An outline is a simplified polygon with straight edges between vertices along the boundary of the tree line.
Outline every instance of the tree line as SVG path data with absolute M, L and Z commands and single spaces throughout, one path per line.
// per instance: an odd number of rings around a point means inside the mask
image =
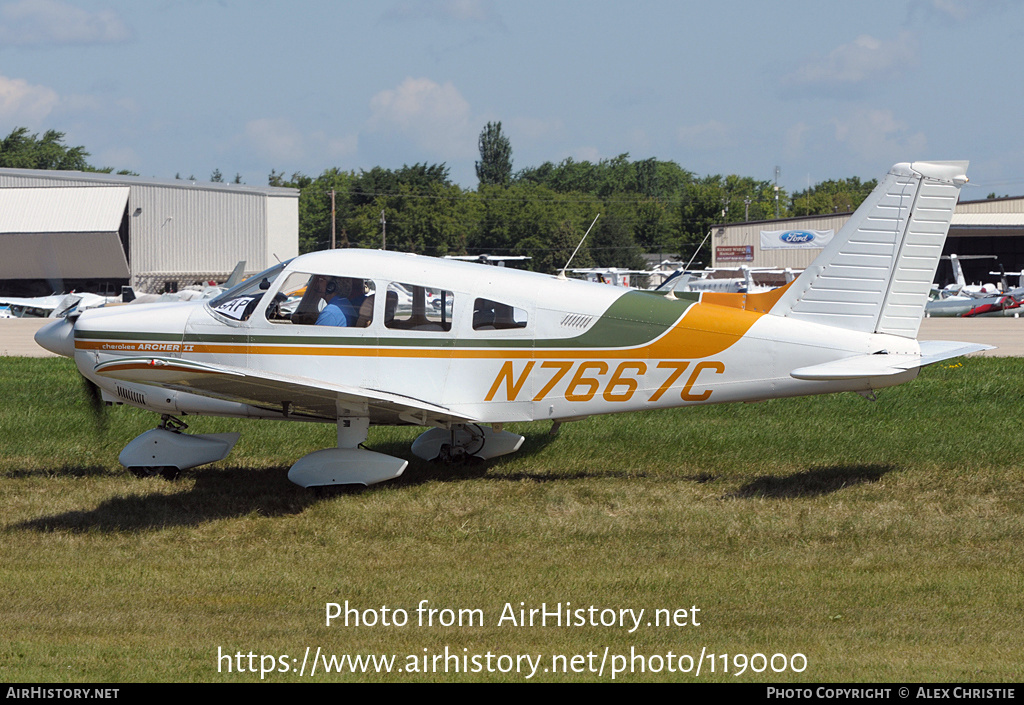
M 575 266 L 611 266 L 642 269 L 644 252 L 688 259 L 714 224 L 850 211 L 856 208 L 877 183 L 853 178 L 826 181 L 790 195 L 769 181 L 736 175 L 696 175 L 674 162 L 654 159 L 634 160 L 627 153 L 595 163 L 568 159 L 514 171 L 511 144 L 498 123 L 488 123 L 480 133 L 477 189 L 466 189 L 452 182 L 447 165 L 419 163 L 393 170 L 380 167 L 357 171 L 330 167 L 315 177 L 296 172 L 289 177 L 273 169 L 267 184 L 299 189 L 299 252 L 330 248 L 333 234 L 336 247 L 382 248 L 436 256 L 451 254 L 527 255 L 531 269 L 552 272 L 563 266 L 598 213 L 600 217 L 573 262 Z M 28 128 L 17 128 L 0 143 L 0 167 L 111 172 L 89 165 L 85 148 L 65 145 L 63 133 L 30 134 Z M 210 180 L 224 181 L 218 168 Z
M 595 163 L 570 159 L 514 171 L 511 146 L 499 123 L 488 123 L 480 134 L 476 190 L 464 189 L 451 181 L 447 165 L 420 163 L 395 169 L 374 168 L 357 172 L 331 168 L 316 176 L 271 172 L 268 184 L 300 189 L 300 250 L 304 252 L 331 247 L 332 220 L 335 246 L 392 249 L 436 256 L 454 254 L 528 255 L 533 270 L 552 272 L 563 266 L 596 216 L 601 215 L 574 261 L 574 265 L 643 268 L 643 253 L 689 258 L 713 224 L 854 210 L 878 182 L 853 178 L 823 182 L 806 190 L 789 194 L 769 181 L 734 175 L 698 176 L 674 162 L 654 159 L 632 160 L 627 153 Z

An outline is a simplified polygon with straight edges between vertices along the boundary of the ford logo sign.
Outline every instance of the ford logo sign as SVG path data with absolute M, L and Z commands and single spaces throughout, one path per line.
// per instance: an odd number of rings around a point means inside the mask
M 813 242 L 815 238 L 813 233 L 805 231 L 788 231 L 783 233 L 779 236 L 781 241 L 788 244 L 803 244 Z

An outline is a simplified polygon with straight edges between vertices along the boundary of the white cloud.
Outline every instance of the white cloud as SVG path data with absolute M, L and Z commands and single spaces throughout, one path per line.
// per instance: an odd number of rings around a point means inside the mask
M 19 0 L 0 6 L 0 42 L 7 44 L 29 45 L 44 44 L 87 44 L 124 42 L 131 38 L 131 31 L 112 10 L 91 12 L 58 0 Z
M 918 132 L 910 134 L 905 123 L 896 119 L 890 110 L 874 109 L 861 109 L 843 120 L 837 119 L 833 120 L 836 139 L 847 146 L 851 152 L 862 158 L 869 159 L 874 161 L 892 159 L 899 161 L 906 161 L 919 158 L 926 147 L 927 141 L 923 133 Z
M 811 58 L 783 81 L 787 84 L 794 86 L 839 85 L 861 84 L 867 81 L 900 72 L 904 67 L 917 64 L 918 58 L 918 43 L 911 33 L 904 32 L 891 41 L 885 41 L 866 35 L 859 36 L 852 42 L 838 46 L 824 58 L 818 57 Z
M 24 122 L 35 123 L 47 117 L 60 103 L 60 99 L 57 93 L 48 87 L 28 84 L 24 79 L 12 79 L 0 75 L 0 117 L 15 122 Z
M 396 133 L 410 140 L 418 147 L 448 160 L 471 157 L 477 153 L 477 132 L 471 123 L 470 106 L 451 82 L 440 84 L 426 78 L 407 78 L 398 87 L 378 92 L 370 101 L 371 115 L 367 124 L 371 130 L 386 133 Z

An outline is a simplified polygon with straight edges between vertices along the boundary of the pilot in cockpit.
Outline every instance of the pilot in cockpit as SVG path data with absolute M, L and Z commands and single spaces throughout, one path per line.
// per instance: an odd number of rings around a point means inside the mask
M 316 325 L 351 327 L 357 324 L 360 308 L 366 298 L 363 280 L 341 277 L 335 277 L 315 276 L 313 285 L 317 294 L 327 302 L 317 317 Z

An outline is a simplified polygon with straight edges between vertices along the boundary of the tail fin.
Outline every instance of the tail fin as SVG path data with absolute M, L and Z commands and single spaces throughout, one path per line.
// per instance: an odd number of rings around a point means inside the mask
M 912 338 L 916 337 L 961 186 L 966 182 L 967 162 L 915 162 L 896 164 L 816 259 L 788 288 L 771 308 L 771 314 L 795 318 L 856 331 L 885 333 Z
M 247 262 L 243 260 L 238 262 L 226 281 L 223 286 L 225 290 L 234 287 L 244 279 L 244 269 Z
M 952 253 L 949 257 L 954 274 L 954 276 L 958 290 L 962 290 L 967 284 L 967 283 L 958 255 Z

